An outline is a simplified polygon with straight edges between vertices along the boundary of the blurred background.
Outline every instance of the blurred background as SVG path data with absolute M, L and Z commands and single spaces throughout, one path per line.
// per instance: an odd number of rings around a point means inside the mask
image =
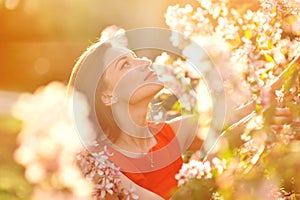
M 24 91 L 33 91 L 37 86 L 45 84 L 52 80 L 57 80 L 66 82 L 75 61 L 84 50 L 88 46 L 100 36 L 100 32 L 106 27 L 112 25 L 116 25 L 127 30 L 137 28 L 150 26 L 167 28 L 164 17 L 168 5 L 189 3 L 194 4 L 198 2 L 194 1 L 188 1 L 172 0 L 168 1 L 150 0 L 141 1 L 137 0 L 124 1 L 120 0 L 113 0 L 109 1 L 99 0 L 92 0 L 87 3 L 80 0 L 56 0 L 52 1 L 24 0 L 0 0 L 0 46 L 1 50 L 0 65 L 0 89 L 19 92 Z
M 227 77 L 233 84 L 227 83 L 228 91 L 232 100 L 238 100 L 238 96 L 248 95 L 248 89 L 252 89 L 251 95 L 261 98 L 260 90 L 267 81 L 272 79 L 289 66 L 295 66 L 285 74 L 283 87 L 276 92 L 277 102 L 273 105 L 269 96 L 265 103 L 272 105 L 266 112 L 262 112 L 262 100 L 255 103 L 258 116 L 248 123 L 249 129 L 243 129 L 248 136 L 243 139 L 239 134 L 226 134 L 220 155 L 227 159 L 232 166 L 242 170 L 237 173 L 229 167 L 228 174 L 224 173 L 212 184 L 204 179 L 203 186 L 220 189 L 225 195 L 229 199 L 258 199 L 256 195 L 267 200 L 266 193 L 271 190 L 269 186 L 276 183 L 275 192 L 279 199 L 299 199 L 300 178 L 297 172 L 300 166 L 298 157 L 300 150 L 299 146 L 300 120 L 299 104 L 300 100 L 300 57 L 300 11 L 291 11 L 296 7 L 300 8 L 299 1 L 269 0 L 229 0 L 226 6 L 224 1 L 212 0 L 91 0 L 0 0 L 0 174 L 0 199 L 31 199 L 31 192 L 37 194 L 36 199 L 60 199 L 50 195 L 54 192 L 44 182 L 52 182 L 58 190 L 68 193 L 71 187 L 62 187 L 58 178 L 66 179 L 68 184 L 74 183 L 70 167 L 64 172 L 57 163 L 62 160 L 60 156 L 71 157 L 51 150 L 60 148 L 55 142 L 63 145 L 66 149 L 71 148 L 67 135 L 68 130 L 55 125 L 65 125 L 70 128 L 67 112 L 54 112 L 57 110 L 66 109 L 60 100 L 65 98 L 65 88 L 62 84 L 67 84 L 73 65 L 86 48 L 96 41 L 105 28 L 114 25 L 127 30 L 146 27 L 162 27 L 191 34 L 210 48 L 207 50 L 216 50 L 214 61 L 221 66 L 225 75 L 236 71 L 238 76 L 232 75 Z M 294 118 L 291 125 L 283 121 L 278 123 L 280 130 L 274 131 L 270 128 L 276 106 L 289 106 Z M 19 116 L 11 117 L 11 109 L 21 93 L 31 93 L 41 86 L 47 85 L 53 81 L 60 81 L 37 95 L 28 96 L 19 103 Z M 245 54 L 249 60 L 245 63 L 238 61 L 233 66 L 228 56 L 243 58 L 239 53 Z M 209 36 L 219 36 L 226 41 L 226 45 L 214 40 Z M 60 141 L 49 141 L 54 132 L 53 126 Z M 49 192 L 47 196 L 43 190 L 35 190 L 34 182 Z M 197 190 L 196 194 L 205 195 L 212 189 Z M 267 183 L 263 177 L 264 172 L 267 178 L 273 175 L 272 184 Z M 174 60 L 170 64 L 181 68 L 183 63 Z M 242 76 L 248 84 L 247 89 L 239 82 Z M 203 10 L 199 9 L 192 12 L 192 7 L 199 7 L 200 3 Z M 181 199 L 185 199 L 189 189 L 184 191 Z M 241 67 L 245 67 L 246 76 L 242 75 Z M 211 2 L 216 3 L 217 7 L 211 8 Z M 26 169 L 15 160 L 24 165 L 29 164 Z M 29 162 L 36 157 L 37 163 Z M 43 169 L 52 176 L 43 174 Z M 223 184 L 223 181 L 228 182 L 228 176 L 230 184 Z M 289 65 L 296 56 L 295 63 Z M 210 199 L 207 197 L 197 198 L 195 199 Z M 61 199 L 70 199 L 62 195 Z M 193 48 L 188 45 L 183 49 Z M 253 147 L 258 151 L 252 153 Z M 232 185 L 236 187 L 236 191 L 232 189 Z M 173 59 L 167 58 L 166 63 Z M 62 120 L 56 116 L 62 115 Z M 27 132 L 33 132 L 26 137 Z M 268 10 L 275 4 L 274 9 Z M 47 137 L 39 138 L 42 134 Z M 249 191 L 253 193 L 249 198 Z M 242 163 L 239 167 L 236 162 Z M 191 184 L 192 191 L 195 186 Z M 39 182 L 38 178 L 44 180 Z
M 54 80 L 66 83 L 76 60 L 80 55 L 88 46 L 99 38 L 102 30 L 106 27 L 112 25 L 116 25 L 125 29 L 125 30 L 144 27 L 163 27 L 168 28 L 165 24 L 164 14 L 168 6 L 178 4 L 183 5 L 187 3 L 196 4 L 196 1 L 188 0 L 170 0 L 166 1 L 156 0 L 130 0 L 126 1 L 122 0 L 91 0 L 87 1 L 77 0 L 0 0 L 0 113 L 0 199 L 27 199 L 30 192 L 31 186 L 27 183 L 23 177 L 24 169 L 13 160 L 13 153 L 17 146 L 16 141 L 16 136 L 22 124 L 9 115 L 11 105 L 15 102 L 20 92 L 32 92 L 40 86 L 45 85 Z

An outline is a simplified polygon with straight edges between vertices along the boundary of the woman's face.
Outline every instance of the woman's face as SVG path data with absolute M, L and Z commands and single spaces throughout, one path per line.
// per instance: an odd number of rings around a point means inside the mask
M 119 56 L 109 64 L 106 70 L 105 75 L 105 81 L 107 85 L 107 88 L 105 92 L 109 93 L 118 98 L 118 100 L 123 100 L 128 102 L 131 104 L 137 103 L 144 100 L 151 100 L 154 96 L 158 92 L 163 88 L 163 82 L 159 81 L 157 76 L 154 72 L 149 69 L 151 62 L 150 60 L 146 59 L 137 58 L 133 51 L 129 51 Z M 109 59 L 112 54 L 117 56 L 119 49 L 115 48 L 111 48 L 109 52 L 106 55 L 104 59 Z

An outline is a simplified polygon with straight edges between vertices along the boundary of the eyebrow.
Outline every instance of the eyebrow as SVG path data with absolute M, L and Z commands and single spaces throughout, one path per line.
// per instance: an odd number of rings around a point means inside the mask
M 118 59 L 115 65 L 115 67 L 117 67 L 119 62 L 125 59 L 127 59 L 128 56 L 126 55 Z

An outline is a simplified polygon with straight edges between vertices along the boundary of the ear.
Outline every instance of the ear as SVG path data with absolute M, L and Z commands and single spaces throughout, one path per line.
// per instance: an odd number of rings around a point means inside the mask
M 118 102 L 118 98 L 116 97 L 115 96 L 102 94 L 101 97 L 102 102 L 107 106 L 109 106 L 113 105 L 113 104 Z

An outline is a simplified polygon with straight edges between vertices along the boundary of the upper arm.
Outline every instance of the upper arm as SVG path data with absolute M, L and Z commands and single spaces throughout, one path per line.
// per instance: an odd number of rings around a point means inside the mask
M 194 140 L 198 132 L 198 120 L 196 116 L 194 115 L 186 115 L 188 116 L 183 116 L 177 117 L 167 122 L 175 133 L 178 140 L 180 146 L 181 152 L 184 152 L 191 144 Z

